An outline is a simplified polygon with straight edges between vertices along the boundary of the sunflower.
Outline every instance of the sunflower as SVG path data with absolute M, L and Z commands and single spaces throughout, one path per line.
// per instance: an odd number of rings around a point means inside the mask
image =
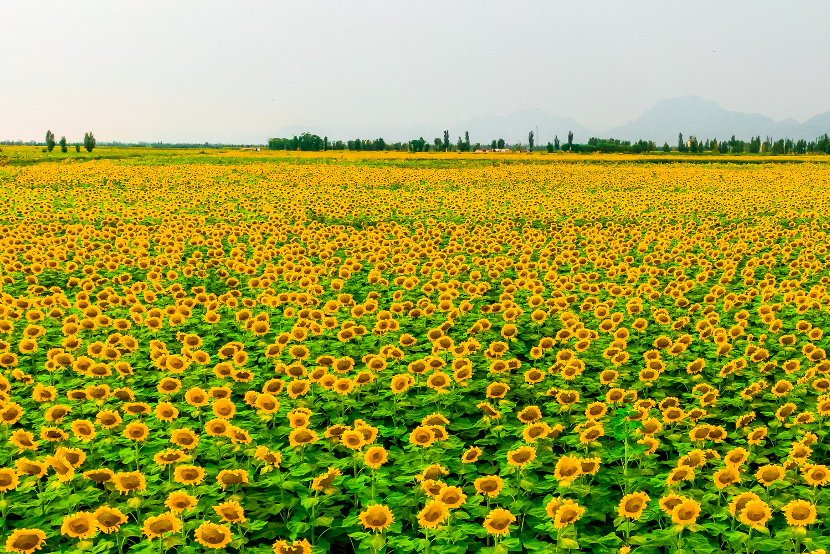
M 224 470 L 220 471 L 216 478 L 217 481 L 222 489 L 223 490 L 228 486 L 233 486 L 248 483 L 248 471 L 239 469 L 237 470 Z
M 261 445 L 257 447 L 254 457 L 264 462 L 273 466 L 280 466 L 282 459 L 282 455 L 278 452 L 274 452 L 270 451 L 266 446 Z
M 535 422 L 542 418 L 541 410 L 536 406 L 528 406 L 523 409 L 517 414 L 517 418 L 524 424 L 530 424 Z
M 437 499 L 444 503 L 448 508 L 453 509 L 460 507 L 466 500 L 467 496 L 460 487 L 452 486 L 444 487 L 437 497 Z
M 50 466 L 56 473 L 60 482 L 64 482 L 71 481 L 75 474 L 74 470 L 75 468 L 63 456 L 47 456 L 44 460 L 46 464 Z
M 380 504 L 374 504 L 366 507 L 366 509 L 358 514 L 359 519 L 365 529 L 370 529 L 375 532 L 388 529 L 395 520 L 394 516 L 388 507 Z
M 236 414 L 236 405 L 228 398 L 223 398 L 215 401 L 212 407 L 213 414 L 218 418 L 226 419 L 230 419 Z
M 546 437 L 551 431 L 550 426 L 545 422 L 541 422 L 528 425 L 524 427 L 522 434 L 524 440 L 529 443 L 534 443 L 537 439 Z
M 377 469 L 387 461 L 388 457 L 388 451 L 384 448 L 380 446 L 374 446 L 367 450 L 364 456 L 364 464 L 373 469 Z
M 475 463 L 479 458 L 483 452 L 481 448 L 475 447 L 471 447 L 462 454 L 461 459 L 462 463 Z
M 745 492 L 733 497 L 729 504 L 729 509 L 731 516 L 737 517 L 745 507 L 747 503 L 751 501 L 760 500 L 757 494 L 750 492 Z
M 474 486 L 478 494 L 485 495 L 491 498 L 497 497 L 503 487 L 503 482 L 502 478 L 496 475 L 478 477 L 474 482 Z
M 4 492 L 15 489 L 19 483 L 19 478 L 17 473 L 13 470 L 9 468 L 0 469 L 0 492 Z
M 113 481 L 117 490 L 122 494 L 126 494 L 132 491 L 146 490 L 146 480 L 142 473 L 137 471 L 133 472 L 122 472 L 116 473 L 113 477 Z
M 495 508 L 490 511 L 485 518 L 483 525 L 488 534 L 499 536 L 506 536 L 509 532 L 509 526 L 516 521 L 516 517 L 508 510 L 501 508 Z
M 822 486 L 826 484 L 830 481 L 830 473 L 826 465 L 807 464 L 801 468 L 802 474 L 808 485 L 813 486 Z
M 31 554 L 41 549 L 46 540 L 46 534 L 42 531 L 38 529 L 21 528 L 13 531 L 7 540 L 5 546 L 7 552 L 14 552 L 20 554 Z
M 504 398 L 506 394 L 510 389 L 510 388 L 507 384 L 496 382 L 489 384 L 486 390 L 486 398 Z
M 426 448 L 432 445 L 436 439 L 435 434 L 431 428 L 422 426 L 417 426 L 410 434 L 408 439 L 410 444 L 413 444 L 420 447 Z
M 580 444 L 587 444 L 595 441 L 604 436 L 605 434 L 604 428 L 599 424 L 595 425 L 586 429 L 580 433 Z
M 105 505 L 101 506 L 92 513 L 92 518 L 94 519 L 97 526 L 103 533 L 107 534 L 119 531 L 122 524 L 127 523 L 128 519 L 119 509 Z
M 100 410 L 96 416 L 96 420 L 100 426 L 106 429 L 111 429 L 117 427 L 122 421 L 120 414 L 114 410 Z
M 292 430 L 289 436 L 289 443 L 291 447 L 302 446 L 315 443 L 320 439 L 316 432 L 306 427 L 296 428 Z
M 196 448 L 199 440 L 199 435 L 197 435 L 191 430 L 187 428 L 179 428 L 181 429 L 176 429 L 171 432 L 170 442 L 185 449 L 191 450 Z
M 223 548 L 231 542 L 232 536 L 230 527 L 226 525 L 216 524 L 205 521 L 200 526 L 195 529 L 194 534 L 195 540 L 205 548 L 216 549 Z
M 123 433 L 124 437 L 136 442 L 145 440 L 149 434 L 149 429 L 143 422 L 132 422 L 126 426 Z
M 180 465 L 175 467 L 174 472 L 174 480 L 179 483 L 185 485 L 198 485 L 204 480 L 205 474 L 204 468 L 193 465 Z
M 410 387 L 415 383 L 414 379 L 411 375 L 405 374 L 398 374 L 393 376 L 390 384 L 391 391 L 395 394 L 400 394 L 406 391 Z
M 636 492 L 624 496 L 620 502 L 618 508 L 618 513 L 620 517 L 625 517 L 636 520 L 639 519 L 642 513 L 650 499 L 650 497 L 645 492 Z
M 190 405 L 197 408 L 204 406 L 208 404 L 208 396 L 206 392 L 202 389 L 198 387 L 190 387 L 186 392 L 184 397 L 186 402 Z
M 82 511 L 62 517 L 61 534 L 74 538 L 83 539 L 87 538 L 93 535 L 98 531 L 97 522 L 93 514 L 89 512 Z
M 765 487 L 769 487 L 775 481 L 783 480 L 785 475 L 785 471 L 783 467 L 776 465 L 765 465 L 760 467 L 755 474 L 756 479 Z
M 475 406 L 484 412 L 485 416 L 491 419 L 497 419 L 501 417 L 501 412 L 493 407 L 490 403 L 486 402 L 480 402 Z
M 18 474 L 20 475 L 33 476 L 37 478 L 41 478 L 45 476 L 47 472 L 47 466 L 45 463 L 38 461 L 30 460 L 26 458 L 20 458 L 15 461 L 15 466 Z
M 173 491 L 168 496 L 164 504 L 170 511 L 178 514 L 185 510 L 189 510 L 193 508 L 197 505 L 198 499 L 194 496 L 190 495 L 183 491 Z
M 688 499 L 687 497 L 671 493 L 659 499 L 658 504 L 661 509 L 667 516 L 671 516 L 673 509 L 684 501 Z
M 310 381 L 306 380 L 295 380 L 288 385 L 288 394 L 291 399 L 295 399 L 308 393 L 310 389 Z
M 802 527 L 815 523 L 817 514 L 816 509 L 814 505 L 804 500 L 793 500 L 782 507 L 781 509 L 784 514 L 788 524 L 794 526 Z
M 152 541 L 155 538 L 161 538 L 166 534 L 174 534 L 179 532 L 182 527 L 181 521 L 171 512 L 163 513 L 158 516 L 151 516 L 144 520 L 142 528 L 142 532 L 147 535 L 148 539 Z
M 177 418 L 179 414 L 178 409 L 172 404 L 168 402 L 159 402 L 154 411 L 154 415 L 156 419 L 166 422 L 170 422 Z
M 749 500 L 740 512 L 738 518 L 740 522 L 745 524 L 756 530 L 764 530 L 766 522 L 772 517 L 772 512 L 770 507 L 764 502 L 760 500 Z
M 713 477 L 714 483 L 717 489 L 720 490 L 730 485 L 741 482 L 740 474 L 736 466 L 727 466 L 727 467 L 716 472 Z
M 87 457 L 85 452 L 78 448 L 59 447 L 55 452 L 55 456 L 64 458 L 71 465 L 76 468 L 83 464 Z
M 30 432 L 26 431 L 22 429 L 18 429 L 13 433 L 9 439 L 9 441 L 21 451 L 28 450 L 38 450 L 38 441 L 34 440 L 34 435 Z
M 574 501 L 568 499 L 563 501 L 562 501 L 555 511 L 554 518 L 554 527 L 557 529 L 561 529 L 578 521 L 585 512 L 585 508 L 580 506 Z
M 441 501 L 436 499 L 434 499 L 427 502 L 425 506 L 418 514 L 418 522 L 420 526 L 429 529 L 437 529 L 449 515 L 449 510 L 447 505 Z
M 695 473 L 693 467 L 681 465 L 671 470 L 667 478 L 666 483 L 669 486 L 678 484 L 684 481 L 693 481 L 695 477 Z
M 165 466 L 182 461 L 187 458 L 188 454 L 184 451 L 175 449 L 166 449 L 166 450 L 158 452 L 153 456 L 153 459 L 156 464 L 161 466 Z
M 223 522 L 234 523 L 244 523 L 246 519 L 242 508 L 236 500 L 230 500 L 213 507 L 213 509 Z
M 329 467 L 326 473 L 313 479 L 312 484 L 312 489 L 318 491 L 324 491 L 331 486 L 335 479 L 342 474 L 338 468 Z
M 11 402 L 3 406 L 0 412 L 0 423 L 10 426 L 18 422 L 24 413 L 22 406 L 14 402 Z
M 682 526 L 694 524 L 700 512 L 700 505 L 692 499 L 686 498 L 672 509 L 671 516 L 674 523 Z
M 727 466 L 739 466 L 746 462 L 749 456 L 749 452 L 745 449 L 740 447 L 736 447 L 727 452 L 723 459 Z
M 286 540 L 278 540 L 273 545 L 273 550 L 275 554 L 311 554 L 312 550 L 312 546 L 307 539 L 293 541 L 290 545 Z
M 581 475 L 581 467 L 580 460 L 576 457 L 565 455 L 560 458 L 555 467 L 554 476 L 559 482 L 570 482 Z
M 508 452 L 507 455 L 507 464 L 516 467 L 523 468 L 532 462 L 536 457 L 536 451 L 534 448 L 527 446 L 523 446 Z

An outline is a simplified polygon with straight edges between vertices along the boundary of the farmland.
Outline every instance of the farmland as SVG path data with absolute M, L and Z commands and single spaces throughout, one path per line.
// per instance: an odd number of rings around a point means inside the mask
M 830 547 L 826 418 L 830 413 L 830 294 L 830 169 L 825 158 L 427 154 L 215 152 L 98 149 L 103 155 L 46 157 L 34 149 L 5 150 L 11 163 L 0 168 L 0 501 L 2 541 L 8 552 L 243 552 L 247 553 L 374 552 L 811 552 Z

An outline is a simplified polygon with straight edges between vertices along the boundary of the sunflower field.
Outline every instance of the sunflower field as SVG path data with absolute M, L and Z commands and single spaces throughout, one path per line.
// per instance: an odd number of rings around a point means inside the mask
M 0 167 L 0 536 L 6 552 L 117 553 L 495 553 L 822 552 L 830 546 L 826 419 L 830 411 L 830 235 L 830 170 L 824 158 L 799 158 L 800 163 L 636 158 L 622 156 L 227 153 L 118 156 L 114 149 L 108 159 L 37 160 Z

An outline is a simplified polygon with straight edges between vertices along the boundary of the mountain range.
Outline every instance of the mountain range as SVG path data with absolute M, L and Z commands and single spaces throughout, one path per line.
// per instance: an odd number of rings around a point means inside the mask
M 554 115 L 540 109 L 524 109 L 505 116 L 479 116 L 450 127 L 450 140 L 454 143 L 468 131 L 472 143 L 489 144 L 494 138 L 504 138 L 508 144 L 527 143 L 528 132 L 532 130 L 537 134 L 537 144 L 544 144 L 558 136 L 560 142 L 566 142 L 569 131 L 574 133 L 574 142 L 585 143 L 590 137 L 609 138 L 632 141 L 651 140 L 661 145 L 665 142 L 675 146 L 679 133 L 683 133 L 684 137 L 695 136 L 700 140 L 713 139 L 723 140 L 735 135 L 737 139 L 748 140 L 754 136 L 813 140 L 820 135 L 830 132 L 830 111 L 817 115 L 802 123 L 792 119 L 777 121 L 764 115 L 725 110 L 715 102 L 689 95 L 659 102 L 636 119 L 624 125 L 605 130 L 591 130 L 569 117 Z M 382 136 L 387 142 L 406 141 L 421 137 L 432 143 L 435 137 L 442 138 L 445 127 L 425 124 L 405 127 L 331 127 L 294 125 L 280 129 L 272 136 L 289 137 L 306 131 L 335 140 L 374 139 Z

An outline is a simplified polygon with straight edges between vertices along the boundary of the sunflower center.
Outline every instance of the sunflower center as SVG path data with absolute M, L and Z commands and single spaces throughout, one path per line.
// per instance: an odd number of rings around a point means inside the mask
M 31 550 L 35 548 L 39 543 L 40 539 L 37 535 L 33 534 L 24 534 L 19 536 L 12 542 L 12 547 L 19 550 Z
M 794 520 L 799 521 L 805 520 L 809 519 L 811 511 L 807 507 L 799 506 L 794 508 L 791 515 Z
M 171 532 L 173 528 L 173 524 L 167 519 L 162 520 L 153 522 L 149 527 L 150 531 L 156 534 L 161 534 Z
M 224 541 L 225 535 L 217 530 L 215 529 L 205 529 L 202 533 L 202 539 L 206 542 L 210 544 L 218 544 Z
M 77 519 L 70 522 L 68 526 L 71 531 L 76 534 L 83 534 L 89 531 L 91 526 L 90 522 L 85 519 Z
M 633 513 L 637 512 L 641 509 L 642 505 L 642 500 L 638 498 L 633 498 L 628 500 L 625 504 L 625 508 L 626 512 Z
M 510 523 L 509 518 L 503 517 L 496 517 L 490 522 L 491 527 L 499 531 L 504 529 L 508 527 Z
M 116 515 L 110 512 L 105 512 L 100 514 L 97 518 L 97 520 L 102 526 L 107 528 L 116 526 L 120 520 Z

